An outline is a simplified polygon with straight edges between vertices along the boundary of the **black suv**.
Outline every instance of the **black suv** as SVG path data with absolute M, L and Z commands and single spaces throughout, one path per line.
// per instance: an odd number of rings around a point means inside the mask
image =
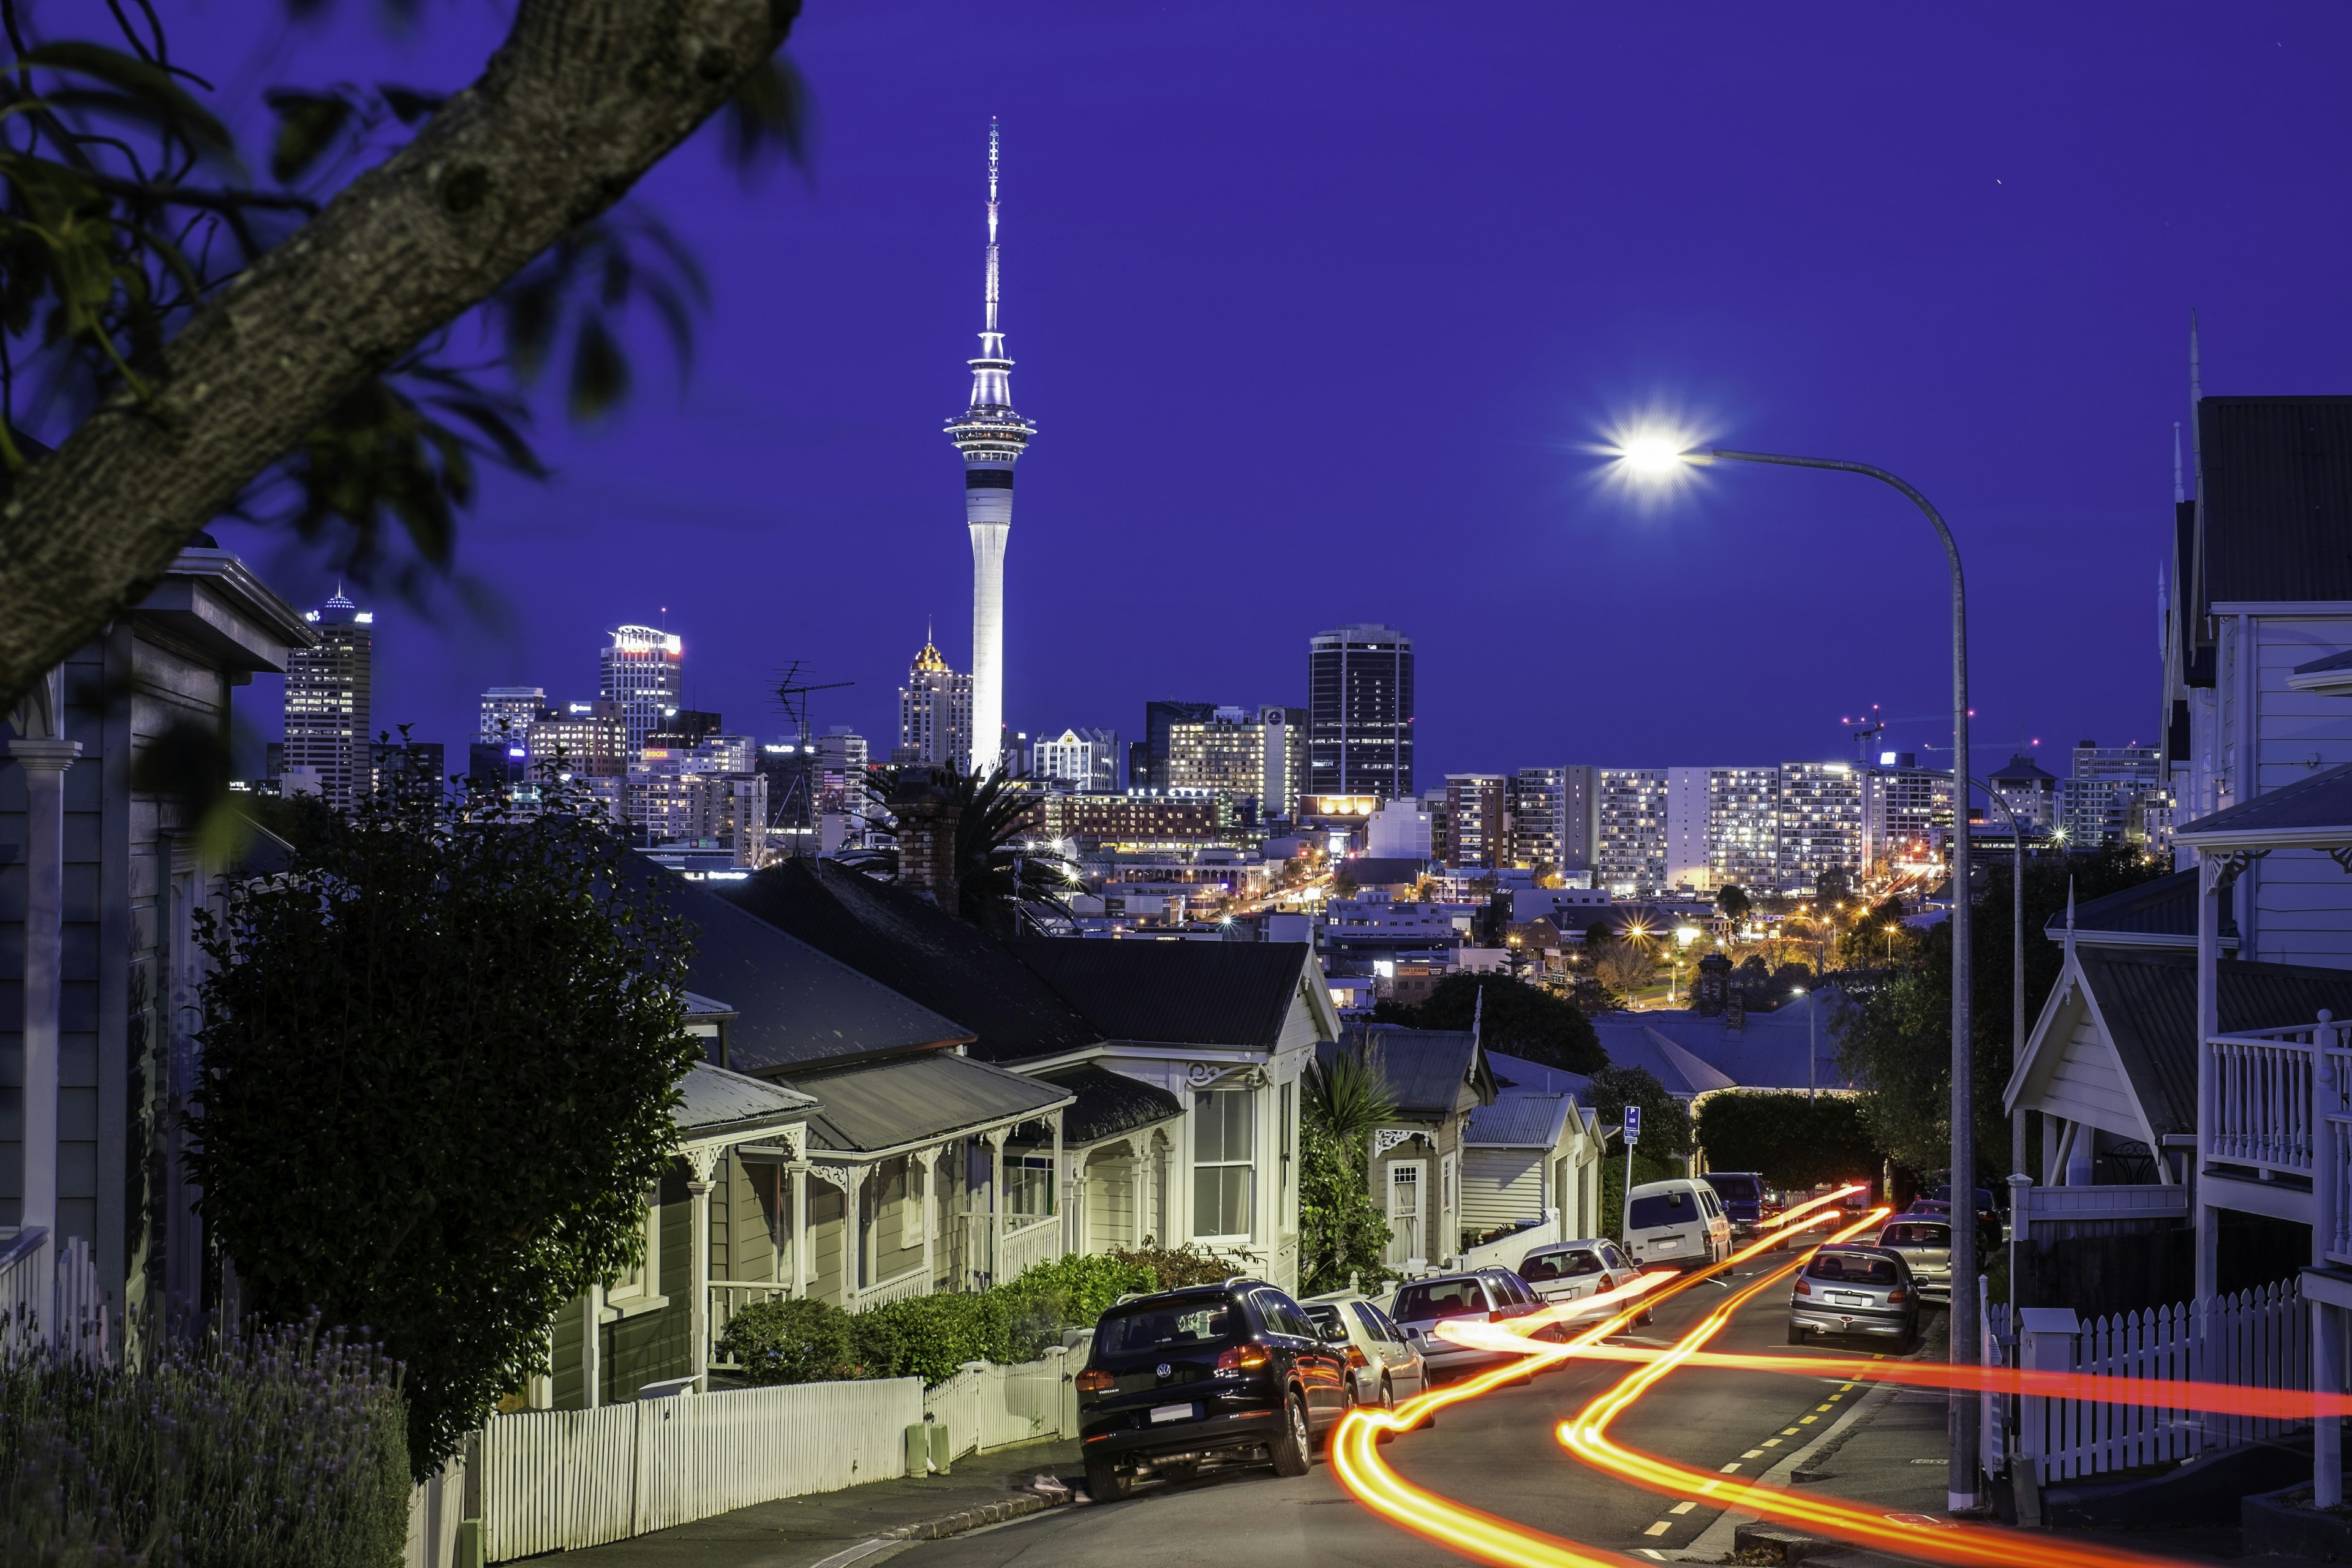
M 1098 1503 L 1128 1497 L 1138 1476 L 1148 1473 L 1173 1481 L 1188 1480 L 1203 1463 L 1270 1460 L 1280 1476 L 1304 1475 L 1311 1466 L 1313 1444 L 1340 1420 L 1349 1398 L 1346 1346 L 1325 1340 L 1289 1295 L 1262 1280 L 1238 1277 L 1221 1285 L 1186 1288 L 1126 1300 L 1108 1310 L 1097 1326 L 1087 1368 L 1076 1376 L 1082 1445 L 1089 1489 Z

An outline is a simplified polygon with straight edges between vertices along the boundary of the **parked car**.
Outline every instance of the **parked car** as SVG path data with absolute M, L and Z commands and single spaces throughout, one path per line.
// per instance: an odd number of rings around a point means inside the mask
M 1139 1477 L 1188 1480 L 1203 1466 L 1270 1459 L 1277 1475 L 1302 1476 L 1311 1468 L 1314 1445 L 1345 1413 L 1348 1382 L 1347 1343 L 1326 1339 L 1297 1302 L 1270 1283 L 1239 1277 L 1219 1285 L 1185 1288 L 1119 1302 L 1097 1325 L 1086 1367 L 1077 1376 L 1080 1435 L 1089 1490 L 1097 1502 L 1127 1498 Z
M 1460 1345 L 1436 1335 L 1437 1325 L 1451 1319 L 1500 1321 L 1540 1312 L 1544 1304 L 1524 1279 L 1508 1268 L 1484 1268 L 1473 1272 L 1439 1275 L 1405 1283 L 1397 1292 L 1388 1314 L 1403 1328 L 1423 1357 L 1431 1377 L 1466 1373 L 1520 1358 L 1509 1352 L 1480 1350 Z
M 1901 1254 L 1925 1298 L 1949 1300 L 1951 1286 L 1951 1231 L 1948 1220 L 1909 1215 L 1889 1222 L 1879 1232 L 1876 1246 Z
M 1711 1186 L 1691 1178 L 1675 1178 L 1637 1185 L 1631 1192 L 1627 1213 L 1625 1249 L 1642 1268 L 1663 1264 L 1686 1269 L 1707 1268 L 1729 1256 L 1731 1226 Z
M 1349 1404 L 1389 1408 L 1424 1391 L 1429 1380 L 1426 1360 L 1401 1328 L 1375 1302 L 1357 1292 L 1337 1292 L 1307 1299 L 1300 1303 L 1307 1317 L 1331 1343 L 1346 1342 Z
M 1819 1248 L 1796 1277 L 1791 1291 L 1788 1339 L 1791 1344 L 1808 1343 L 1812 1334 L 1857 1335 L 1894 1341 L 1901 1351 L 1916 1342 L 1919 1316 L 1919 1290 L 1901 1254 L 1874 1247 L 1843 1244 Z
M 1980 1253 L 1999 1247 L 2001 1239 L 2001 1224 L 1998 1214 L 1989 1209 L 1979 1209 L 1977 1215 L 1977 1235 Z M 1922 1197 L 1913 1201 L 1906 1211 L 1906 1215 L 1950 1221 L 1951 1205 L 1948 1199 L 1940 1197 Z
M 1735 1243 L 1753 1239 L 1767 1223 L 1780 1212 L 1780 1207 L 1767 1188 L 1760 1173 L 1708 1171 L 1701 1178 L 1715 1192 L 1730 1223 Z
M 1641 1271 L 1613 1241 L 1596 1237 L 1543 1246 L 1530 1250 L 1517 1271 L 1529 1288 L 1548 1304 L 1588 1299 L 1618 1288 Z M 1654 1315 L 1645 1307 L 1636 1321 L 1648 1324 Z

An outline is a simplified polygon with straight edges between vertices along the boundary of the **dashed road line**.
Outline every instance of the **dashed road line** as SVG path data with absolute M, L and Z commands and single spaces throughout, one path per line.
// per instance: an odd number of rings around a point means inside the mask
M 1661 1536 L 1668 1532 L 1672 1527 L 1671 1521 L 1663 1520 L 1651 1524 L 1643 1532 L 1646 1537 L 1654 1537 Z

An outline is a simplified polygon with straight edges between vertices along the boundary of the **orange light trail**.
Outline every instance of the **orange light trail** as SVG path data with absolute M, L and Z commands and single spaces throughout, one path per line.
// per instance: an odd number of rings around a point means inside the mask
M 1392 1412 L 1352 1411 L 1335 1432 L 1330 1449 L 1335 1473 L 1360 1502 L 1390 1521 L 1461 1554 L 1504 1568 L 1591 1568 L 1623 1563 L 1622 1553 L 1569 1542 L 1414 1487 L 1392 1471 L 1377 1447 L 1381 1433 L 1409 1430 L 1425 1415 L 1570 1358 L 1646 1363 L 1556 1430 L 1560 1444 L 1594 1467 L 1655 1492 L 1707 1499 L 1712 1505 L 1808 1526 L 1844 1540 L 1969 1568 L 2166 1568 L 2169 1560 L 2077 1543 L 2046 1546 L 2014 1532 L 1937 1522 L 1933 1528 L 1895 1524 L 1885 1514 L 1818 1495 L 1764 1489 L 1720 1473 L 1697 1470 L 1613 1442 L 1608 1426 L 1666 1374 L 1684 1366 L 1889 1382 L 1912 1385 L 2146 1403 L 2159 1408 L 2276 1416 L 2352 1414 L 2352 1395 L 2316 1395 L 2304 1391 L 2252 1389 L 1866 1360 L 1731 1354 L 1703 1350 L 1738 1309 L 1801 1268 L 1811 1248 L 1726 1299 L 1668 1351 L 1602 1345 L 1641 1310 L 1690 1289 L 1706 1276 L 1783 1244 L 1786 1229 L 1807 1229 L 1834 1215 L 1815 1211 L 1844 1195 L 1843 1190 L 1787 1212 L 1769 1235 L 1715 1267 L 1657 1288 L 1648 1274 L 1614 1291 L 1503 1323 L 1448 1322 L 1438 1325 L 1441 1337 L 1475 1348 L 1520 1352 L 1520 1359 L 1409 1401 Z M 1621 1300 L 1633 1303 L 1563 1343 L 1526 1338 L 1562 1320 Z M 1848 1240 L 1885 1218 L 1881 1207 L 1823 1239 Z

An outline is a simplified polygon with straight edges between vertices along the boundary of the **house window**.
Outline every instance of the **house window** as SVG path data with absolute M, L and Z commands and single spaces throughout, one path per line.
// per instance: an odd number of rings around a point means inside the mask
M 1052 1215 L 1052 1160 L 1050 1155 L 1014 1155 L 1008 1152 L 1004 1161 L 1005 1213 L 1013 1217 L 1044 1217 Z
M 1450 1215 L 1456 1210 L 1458 1189 L 1456 1156 L 1449 1152 L 1441 1161 L 1440 1201 L 1441 1214 Z
M 1195 1100 L 1195 1168 L 1194 1237 L 1246 1237 L 1252 1229 L 1255 1092 L 1245 1089 L 1202 1091 Z
M 646 1205 L 644 1218 L 644 1254 L 639 1263 L 618 1275 L 606 1289 L 606 1301 L 615 1306 L 659 1297 L 659 1267 L 661 1207 L 657 1201 L 650 1201 Z

